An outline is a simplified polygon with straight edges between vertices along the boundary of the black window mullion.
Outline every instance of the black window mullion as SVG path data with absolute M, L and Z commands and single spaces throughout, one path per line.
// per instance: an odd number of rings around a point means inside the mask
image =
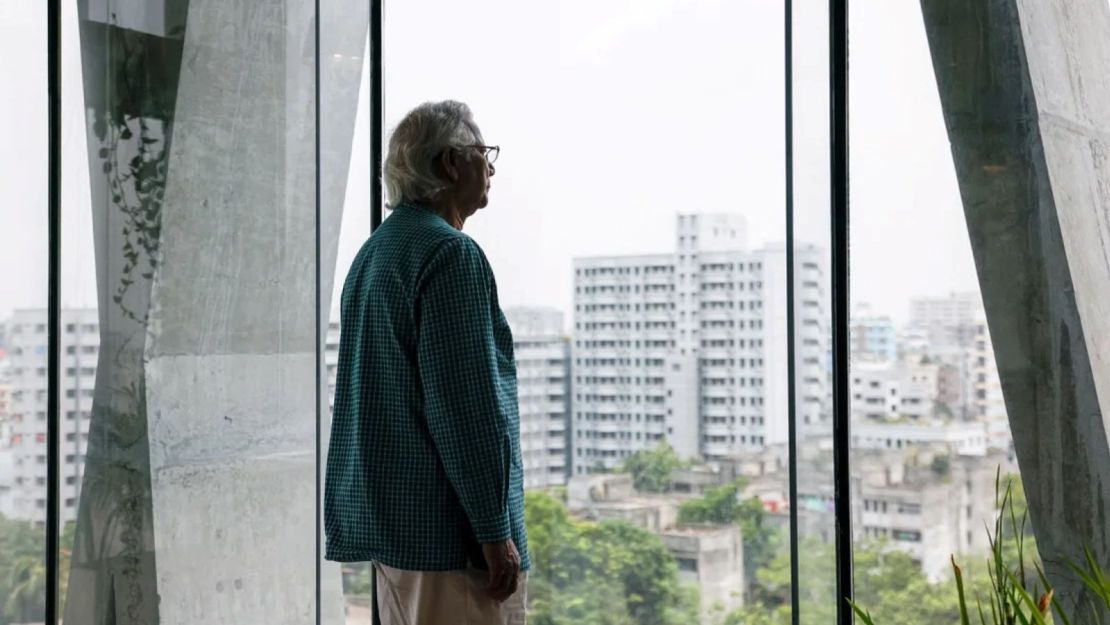
M 852 541 L 849 452 L 850 442 L 849 345 L 849 296 L 848 107 L 848 0 L 830 0 L 829 11 L 830 130 L 831 210 L 832 247 L 833 401 L 833 423 L 836 566 L 836 611 L 838 625 L 852 625 L 853 615 L 847 600 L 853 596 L 852 575 Z
M 800 625 L 799 565 L 798 560 L 798 533 L 797 440 L 795 318 L 794 200 L 793 71 L 793 13 L 792 0 L 785 0 L 784 40 L 785 78 L 784 88 L 785 118 L 785 171 L 786 269 L 787 281 L 786 290 L 787 338 L 788 352 L 787 356 L 788 424 L 789 524 L 791 621 L 793 625 Z
M 323 365 L 323 350 L 327 329 L 326 324 L 322 325 L 321 260 L 321 70 L 321 0 L 314 1 L 314 142 L 315 200 L 314 213 L 314 268 L 315 343 L 314 347 L 315 369 L 315 480 L 316 487 L 315 508 L 315 625 L 322 625 L 322 528 L 322 478 L 322 404 L 326 382 Z
M 60 510 L 59 478 L 60 378 L 60 307 L 61 201 L 61 0 L 49 0 L 47 7 L 48 148 L 48 328 L 47 381 L 48 387 L 47 416 L 47 492 L 45 565 L 47 577 L 45 592 L 45 622 L 54 625 L 58 622 Z
M 382 57 L 383 0 L 370 0 L 370 84 L 371 130 L 370 160 L 371 164 L 371 232 L 381 224 L 383 217 L 383 194 L 382 181 L 384 100 L 383 96 Z

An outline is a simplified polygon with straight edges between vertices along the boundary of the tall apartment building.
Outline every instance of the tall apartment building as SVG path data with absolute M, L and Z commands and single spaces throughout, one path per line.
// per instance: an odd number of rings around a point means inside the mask
M 570 345 L 564 329 L 564 314 L 551 308 L 509 308 L 505 313 L 513 333 L 515 358 L 517 367 L 521 449 L 525 488 L 540 488 L 565 485 L 569 473 L 568 432 L 570 360 Z
M 8 456 L 11 467 L 9 494 L 0 513 L 9 518 L 41 522 L 45 521 L 47 430 L 47 310 L 16 310 L 7 327 L 10 386 L 11 390 L 7 440 L 0 442 L 0 453 Z M 98 315 L 96 309 L 73 309 L 61 311 L 60 446 L 60 492 L 62 521 L 75 520 L 85 460 L 100 344 Z
M 782 244 L 748 249 L 745 220 L 739 214 L 678 215 L 676 252 L 641 256 L 579 258 L 574 261 L 575 283 L 571 438 L 574 474 L 583 474 L 595 468 L 615 469 L 630 454 L 667 441 L 681 455 L 720 459 L 787 439 L 787 385 L 786 254 Z M 818 430 L 828 420 L 828 320 L 824 254 L 817 247 L 800 245 L 795 248 L 796 277 L 797 409 L 802 432 Z
M 1007 414 L 992 343 L 984 312 L 980 309 L 971 326 L 971 341 L 967 348 L 965 357 L 967 374 L 965 391 L 966 403 L 970 418 L 1005 419 Z

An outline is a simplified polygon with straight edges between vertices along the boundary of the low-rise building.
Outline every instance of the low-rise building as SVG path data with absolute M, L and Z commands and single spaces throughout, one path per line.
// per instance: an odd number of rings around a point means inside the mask
M 852 450 L 851 489 L 853 539 L 858 542 L 872 541 L 908 553 L 930 579 L 937 580 L 948 574 L 950 555 L 981 555 L 989 549 L 984 526 L 992 524 L 995 517 L 995 475 L 1000 468 L 1003 475 L 1016 474 L 1017 469 L 1005 451 L 987 451 L 974 455 L 961 455 L 945 442 L 924 442 L 913 445 Z M 803 444 L 798 469 L 799 535 L 831 543 L 835 535 L 832 454 L 819 441 L 811 440 Z M 770 513 L 769 523 L 788 523 L 789 501 L 785 470 L 773 470 L 761 475 L 749 477 L 742 496 L 760 498 Z M 772 513 L 772 506 L 782 511 Z
M 734 525 L 685 525 L 672 527 L 659 533 L 663 543 L 676 559 L 678 566 L 680 583 L 696 584 L 700 591 L 701 623 L 712 622 L 711 614 L 725 614 L 742 606 L 745 586 L 742 537 L 739 527 Z
M 878 449 L 891 449 L 895 450 L 908 449 L 915 446 L 939 444 L 943 445 L 953 453 L 965 456 L 984 456 L 990 448 L 991 440 L 988 431 L 988 423 L 984 421 L 946 421 L 931 420 L 918 422 L 857 422 L 853 424 L 851 432 L 853 449 L 865 450 Z
M 709 615 L 721 609 L 726 613 L 742 605 L 745 586 L 742 539 L 738 525 L 683 525 L 678 522 L 678 511 L 681 504 L 695 496 L 685 493 L 648 494 L 635 491 L 631 476 L 627 474 L 572 475 L 567 486 L 567 505 L 573 516 L 596 521 L 621 520 L 659 535 L 678 563 L 680 581 L 697 585 L 700 591 L 702 619 L 706 623 Z M 697 483 L 707 484 L 698 478 Z

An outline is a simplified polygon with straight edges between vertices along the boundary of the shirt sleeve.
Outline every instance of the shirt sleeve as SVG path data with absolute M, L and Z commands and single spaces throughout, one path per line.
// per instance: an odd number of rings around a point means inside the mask
M 447 475 L 469 519 L 477 541 L 484 543 L 501 541 L 510 537 L 509 490 L 512 457 L 508 417 L 500 404 L 498 392 L 499 376 L 498 355 L 494 340 L 492 276 L 482 252 L 472 240 L 459 238 L 442 245 L 428 265 L 418 295 L 418 332 L 417 359 L 424 398 L 428 428 Z

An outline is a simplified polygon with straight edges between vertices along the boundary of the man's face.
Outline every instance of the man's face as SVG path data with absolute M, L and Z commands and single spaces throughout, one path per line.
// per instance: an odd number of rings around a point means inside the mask
M 463 206 L 471 207 L 475 210 L 487 207 L 491 178 L 495 172 L 495 168 L 487 160 L 482 149 L 474 147 L 459 148 L 457 164 L 459 177 L 457 186 L 459 198 Z

